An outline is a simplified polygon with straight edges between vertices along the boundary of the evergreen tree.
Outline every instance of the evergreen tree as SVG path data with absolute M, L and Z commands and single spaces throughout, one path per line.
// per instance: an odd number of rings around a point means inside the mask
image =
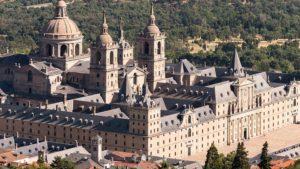
M 260 157 L 261 163 L 260 161 L 259 167 L 262 169 L 271 169 L 271 163 L 270 165 L 271 159 L 271 158 L 268 154 L 268 144 L 266 141 L 263 145 L 262 152 Z
M 230 153 L 225 156 L 227 157 L 223 157 L 222 160 L 222 167 L 223 165 L 222 169 L 230 169 L 232 168 L 232 164 L 234 160 L 235 156 L 236 153 L 233 151 L 234 152 L 230 152 Z
M 213 142 L 212 144 L 208 151 L 207 152 L 206 159 L 204 167 L 204 169 L 221 169 L 222 167 L 220 155 L 219 156 L 218 151 Z
M 74 169 L 74 165 L 75 167 L 74 163 L 66 159 L 62 159 L 61 157 L 55 157 L 54 161 L 52 162 L 50 166 L 51 168 L 52 169 Z
M 164 160 L 161 164 L 161 165 L 160 169 L 169 169 L 170 168 L 170 164 L 166 161 Z
M 235 157 L 232 165 L 232 169 L 250 169 L 249 160 L 247 157 L 247 151 L 245 149 L 243 141 L 242 143 L 238 143 L 238 144 Z

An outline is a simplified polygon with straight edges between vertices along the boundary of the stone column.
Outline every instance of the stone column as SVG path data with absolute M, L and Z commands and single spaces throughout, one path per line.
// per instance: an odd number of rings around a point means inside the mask
M 82 49 L 83 51 L 82 47 L 82 43 L 80 43 L 79 46 L 79 54 L 82 55 Z
M 240 119 L 237 119 L 236 123 L 237 121 L 237 127 L 236 131 L 237 131 L 236 137 L 238 137 L 236 139 L 239 143 L 240 138 L 239 134 L 240 136 Z
M 61 45 L 57 45 L 57 57 L 61 58 L 59 57 L 61 57 L 60 54 L 61 49 Z

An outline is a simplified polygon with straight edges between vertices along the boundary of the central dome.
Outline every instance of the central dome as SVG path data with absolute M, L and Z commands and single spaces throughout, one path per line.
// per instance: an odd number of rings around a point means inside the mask
M 42 32 L 44 35 L 45 36 L 69 36 L 67 35 L 81 36 L 82 34 L 75 22 L 67 17 L 63 17 L 65 18 L 55 18 L 49 21 L 47 25 L 45 25 L 42 31 Z
M 56 8 L 56 12 L 55 17 L 51 20 L 44 26 L 42 30 L 42 34 L 44 37 L 51 38 L 68 38 L 66 39 L 80 37 L 82 36 L 82 34 L 81 32 L 74 21 L 70 19 L 67 15 L 67 8 L 66 10 L 67 5 L 64 0 L 59 0 L 57 3 Z

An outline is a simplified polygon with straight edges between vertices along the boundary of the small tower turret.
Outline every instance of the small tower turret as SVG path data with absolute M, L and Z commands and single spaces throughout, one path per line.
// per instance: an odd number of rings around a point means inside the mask
M 114 42 L 108 32 L 108 26 L 105 12 L 103 12 L 103 18 L 102 31 L 101 35 L 97 39 L 96 45 L 92 46 L 91 53 L 90 71 L 89 86 L 88 84 L 89 89 L 99 91 L 101 94 L 105 102 L 108 103 L 112 102 L 114 97 L 115 93 L 119 91 L 118 78 L 118 68 L 119 70 L 117 58 L 118 54 L 118 44 Z
M 122 18 L 120 18 L 119 23 L 119 39 L 118 44 L 119 42 L 118 57 L 118 63 L 120 66 L 124 66 L 128 64 L 132 59 L 133 61 L 133 51 L 134 47 L 131 45 L 125 40 L 123 26 L 124 26 L 124 22 Z

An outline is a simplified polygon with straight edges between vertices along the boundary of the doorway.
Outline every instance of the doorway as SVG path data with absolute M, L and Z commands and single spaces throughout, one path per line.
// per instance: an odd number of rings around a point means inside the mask
M 188 156 L 191 156 L 191 147 L 188 147 Z
M 244 128 L 244 138 L 245 140 L 249 138 L 248 137 L 247 128 Z

